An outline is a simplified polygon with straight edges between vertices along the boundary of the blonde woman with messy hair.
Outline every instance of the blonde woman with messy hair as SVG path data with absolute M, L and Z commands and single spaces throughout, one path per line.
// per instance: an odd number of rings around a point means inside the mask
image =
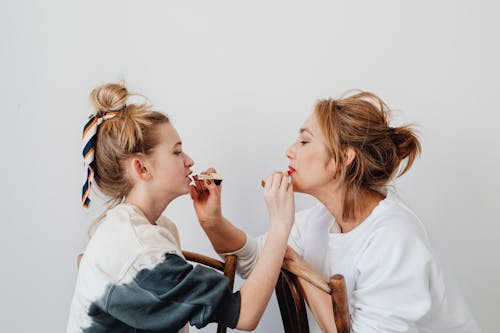
M 188 323 L 200 328 L 211 322 L 222 323 L 226 326 L 243 330 L 254 330 L 274 289 L 286 248 L 286 244 L 293 222 L 293 188 L 282 175 L 274 175 L 274 187 L 267 186 L 265 199 L 270 215 L 269 233 L 260 257 L 253 272 L 238 292 L 234 293 L 228 288 L 228 278 L 203 266 L 193 267 L 185 261 L 181 251 L 176 225 L 162 214 L 172 200 L 196 190 L 191 178 L 193 160 L 183 151 L 181 139 L 166 115 L 153 110 L 148 104 L 127 104 L 130 95 L 125 86 L 120 84 L 107 84 L 92 90 L 91 97 L 95 110 L 84 127 L 83 138 L 84 144 L 83 153 L 86 170 L 86 176 L 82 191 L 82 204 L 89 208 L 92 182 L 113 203 L 95 227 L 80 264 L 74 295 L 72 300 L 67 332 L 188 332 Z M 203 185 L 203 191 L 220 198 L 221 186 L 207 180 Z M 214 201 L 197 200 L 196 205 L 199 212 L 209 208 Z
M 451 277 L 447 274 L 435 253 L 424 225 L 415 214 L 389 187 L 391 180 L 407 172 L 422 148 L 412 128 L 408 126 L 392 127 L 389 123 L 390 110 L 378 96 L 368 92 L 358 92 L 341 98 L 320 100 L 300 128 L 297 140 L 286 151 L 293 190 L 311 195 L 319 201 L 314 207 L 297 213 L 288 243 L 290 247 L 285 257 L 316 271 L 326 279 L 335 274 L 342 274 L 346 280 L 352 331 L 361 333 L 384 332 L 473 333 L 480 331 Z M 219 208 L 209 212 L 198 213 L 198 218 L 216 251 L 222 254 L 236 254 L 238 258 L 238 272 L 245 278 L 256 269 L 266 240 L 270 234 L 255 238 L 249 237 L 223 217 Z M 308 306 L 308 320 L 311 332 L 336 332 L 331 297 L 301 279 Z

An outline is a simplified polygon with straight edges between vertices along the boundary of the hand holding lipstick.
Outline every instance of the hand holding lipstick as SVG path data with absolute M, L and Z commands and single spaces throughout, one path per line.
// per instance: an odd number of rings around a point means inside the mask
M 293 168 L 294 167 L 289 166 L 289 170 L 287 171 L 286 172 L 288 176 L 290 176 L 297 171 Z M 265 180 L 262 180 L 261 182 L 261 186 L 264 187 L 265 187 L 265 183 L 266 184 Z
M 206 170 L 206 171 L 192 177 L 194 181 L 194 185 L 191 185 L 191 197 L 193 200 L 193 204 L 199 221 L 201 224 L 219 220 L 222 218 L 221 199 L 221 192 L 222 188 L 221 184 L 222 178 L 213 167 Z
M 268 209 L 270 221 L 271 224 L 278 223 L 276 224 L 284 226 L 290 229 L 294 222 L 295 212 L 293 189 L 293 184 L 288 181 L 289 172 L 276 172 L 265 179 L 264 191 L 263 195 Z

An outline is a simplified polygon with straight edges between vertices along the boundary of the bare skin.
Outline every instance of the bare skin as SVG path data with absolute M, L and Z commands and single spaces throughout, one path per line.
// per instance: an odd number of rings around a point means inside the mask
M 267 183 L 264 189 L 264 198 L 268 209 L 270 225 L 267 238 L 261 255 L 254 269 L 240 290 L 241 298 L 241 305 L 240 316 L 236 328 L 243 330 L 252 330 L 256 328 L 274 290 L 285 252 L 290 231 L 294 221 L 293 185 L 288 184 L 288 177 L 280 173 L 276 173 L 266 178 Z M 191 195 L 196 212 L 199 219 L 209 223 L 213 222 L 219 226 L 226 225 L 228 234 L 215 232 L 210 239 L 213 244 L 217 244 L 219 251 L 223 252 L 234 247 L 242 247 L 247 237 L 238 229 L 234 228 L 230 222 L 222 216 L 220 200 L 221 186 L 217 186 L 214 182 L 209 180 L 201 181 L 195 180 L 195 186 L 191 186 Z M 217 172 L 212 167 L 206 173 Z
M 204 183 L 197 181 L 195 186 L 190 186 L 193 161 L 189 156 L 182 151 L 182 145 L 178 134 L 170 123 L 158 125 L 159 142 L 152 154 L 132 157 L 126 163 L 127 172 L 133 183 L 132 189 L 125 198 L 125 203 L 131 204 L 140 209 L 150 223 L 154 224 L 171 201 L 180 196 L 190 193 L 199 218 L 221 220 L 222 216 L 220 209 L 220 195 L 221 187 L 215 185 L 211 180 Z M 274 290 L 287 245 L 289 234 L 294 222 L 294 208 L 293 185 L 289 184 L 285 175 L 277 173 L 267 177 L 268 183 L 264 190 L 264 198 L 268 208 L 270 225 L 268 240 L 264 246 L 263 252 L 253 272 L 240 289 L 241 301 L 240 315 L 237 324 L 236 329 L 251 331 L 255 329 Z M 236 235 L 235 245 L 243 240 Z
M 381 194 L 372 190 L 365 190 L 364 194 L 363 206 L 353 219 L 345 221 L 342 217 L 342 206 L 341 191 L 343 184 L 337 178 L 339 167 L 334 159 L 330 157 L 325 147 L 325 140 L 313 113 L 300 128 L 298 139 L 286 150 L 286 155 L 290 162 L 290 166 L 296 171 L 291 175 L 294 191 L 308 194 L 316 198 L 327 208 L 341 228 L 341 233 L 348 233 L 364 222 L 378 204 L 385 197 Z M 244 232 L 236 227 L 220 213 L 220 202 L 213 201 L 202 214 L 197 214 L 201 226 L 209 238 L 215 250 L 220 253 L 237 251 L 246 243 L 246 236 Z M 323 332 L 336 332 L 333 310 L 330 296 L 303 280 L 300 280 L 308 304 L 315 318 Z M 286 254 L 286 258 L 293 260 L 302 265 L 310 267 L 306 261 L 290 249 Z M 344 162 L 347 166 L 353 161 L 355 154 L 353 149 L 346 147 L 344 151 Z M 210 195 L 206 192 L 204 200 L 210 201 Z

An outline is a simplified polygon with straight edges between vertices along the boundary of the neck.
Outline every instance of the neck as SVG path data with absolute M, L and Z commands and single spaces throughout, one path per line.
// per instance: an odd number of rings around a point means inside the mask
M 361 208 L 359 212 L 358 211 L 352 219 L 344 220 L 342 216 L 343 201 L 339 189 L 333 189 L 329 187 L 312 194 L 316 198 L 327 208 L 341 228 L 341 232 L 345 233 L 349 232 L 365 221 L 380 201 L 384 199 L 384 196 L 378 192 L 371 190 L 367 190 L 363 195 Z
M 140 209 L 145 216 L 151 224 L 155 224 L 172 199 L 168 200 L 163 199 L 163 200 L 149 196 L 147 192 L 140 189 L 132 189 L 123 202 L 133 205 Z

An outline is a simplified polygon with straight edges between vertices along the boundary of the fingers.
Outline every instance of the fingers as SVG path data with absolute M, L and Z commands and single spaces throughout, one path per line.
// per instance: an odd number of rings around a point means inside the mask
M 287 192 L 287 191 L 289 187 L 289 178 L 287 173 L 285 172 L 281 172 L 282 177 L 281 178 L 280 188 L 280 192 L 284 193 Z
M 190 185 L 190 195 L 192 199 L 196 201 L 199 200 L 200 195 L 198 190 L 194 185 Z
M 209 191 L 204 184 L 204 180 L 198 180 L 197 175 L 193 176 L 194 184 L 196 185 L 191 185 L 190 188 L 190 194 L 192 199 L 196 201 L 202 201 L 206 200 L 207 196 L 209 195 Z
M 216 169 L 212 167 L 208 168 L 204 174 L 217 173 Z M 219 186 L 220 185 L 221 185 L 222 180 L 213 180 L 214 183 L 215 181 L 215 185 Z
M 267 176 L 264 180 L 263 179 L 261 184 L 264 189 L 264 191 L 268 191 L 271 185 L 271 176 Z
M 193 177 L 194 183 L 197 190 L 200 195 L 205 191 L 204 182 L 203 180 L 198 180 L 198 176 L 196 175 L 194 176 Z
M 204 174 L 212 173 L 216 173 L 217 172 L 215 168 L 211 167 L 207 169 L 205 173 L 204 171 Z
M 272 189 L 275 190 L 279 190 L 280 188 L 282 177 L 282 176 L 281 172 L 275 172 L 273 175 Z
M 197 191 L 198 191 L 200 198 L 204 198 L 213 195 L 217 197 L 217 198 L 220 197 L 221 191 L 221 186 L 217 185 L 214 180 L 207 179 L 205 180 L 199 180 L 197 175 L 196 174 L 193 178 L 195 185 Z M 216 172 L 215 168 L 210 168 L 205 171 L 200 173 L 201 174 L 206 174 Z
M 220 196 L 221 190 L 221 186 L 217 185 L 216 185 L 214 180 L 206 179 L 208 180 L 205 180 L 203 185 L 206 190 L 211 195 Z
M 270 191 L 270 190 L 277 191 L 284 193 L 288 192 L 289 188 L 291 187 L 291 183 L 289 183 L 289 177 L 287 173 L 285 172 L 276 172 L 271 175 L 267 177 L 266 177 L 264 181 L 262 181 L 262 184 L 265 190 Z
M 300 262 L 302 258 L 294 249 L 289 246 L 287 246 L 287 248 L 285 252 L 284 259 L 286 259 L 297 262 Z

